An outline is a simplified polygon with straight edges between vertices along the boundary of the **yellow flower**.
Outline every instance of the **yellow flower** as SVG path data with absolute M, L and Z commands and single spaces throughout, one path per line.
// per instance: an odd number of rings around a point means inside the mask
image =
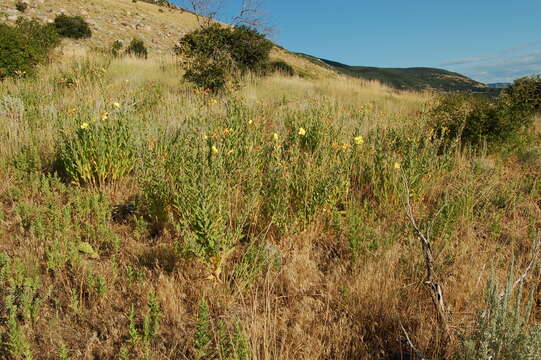
M 251 118 L 248 122 L 249 125 L 252 125 L 254 123 L 252 119 Z
M 203 139 L 206 140 L 208 139 L 208 136 L 207 135 L 203 135 Z
M 212 153 L 217 154 L 218 152 L 218 151 L 217 147 L 213 145 L 211 148 L 212 152 Z
M 301 127 L 298 132 L 298 133 L 300 136 L 304 136 L 306 134 L 306 130 L 305 129 Z
M 80 128 L 83 129 L 83 130 L 88 128 L 89 126 L 90 125 L 86 122 L 85 122 L 81 124 Z
M 395 162 L 394 164 L 394 168 L 398 170 L 399 168 L 400 170 L 401 166 L 399 162 Z
M 120 103 L 116 102 L 114 102 L 113 105 L 114 107 L 119 109 L 121 107 Z
M 102 121 L 106 121 L 108 118 L 109 114 L 106 112 L 102 115 L 101 119 Z
M 278 141 L 279 139 L 279 135 L 277 133 L 273 133 L 273 137 L 274 141 Z
M 354 142 L 358 145 L 362 145 L 364 142 L 364 140 L 362 136 L 357 136 L 354 138 Z

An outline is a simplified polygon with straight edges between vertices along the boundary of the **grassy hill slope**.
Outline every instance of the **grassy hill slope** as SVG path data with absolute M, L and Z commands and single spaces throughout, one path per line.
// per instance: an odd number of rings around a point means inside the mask
M 337 71 L 344 74 L 369 80 L 376 80 L 398 89 L 409 90 L 429 90 L 431 89 L 441 91 L 459 91 L 482 94 L 495 95 L 500 91 L 488 87 L 484 84 L 471 79 L 463 75 L 442 69 L 417 67 L 409 68 L 388 68 L 357 66 L 351 66 L 330 60 L 313 57 L 309 55 L 301 54 L 317 63 L 324 64 Z
M 141 1 L 135 3 L 131 0 L 73 0 L 69 1 L 63 0 L 32 1 L 26 11 L 22 13 L 15 9 L 15 0 L 0 2 L 0 21 L 13 22 L 20 16 L 30 18 L 36 18 L 44 22 L 52 22 L 57 14 L 62 13 L 69 15 L 80 15 L 88 21 L 93 32 L 93 36 L 89 39 L 79 41 L 63 40 L 62 50 L 65 56 L 76 55 L 83 55 L 91 48 L 108 49 L 115 40 L 120 40 L 127 44 L 135 37 L 141 38 L 148 48 L 150 57 L 160 57 L 169 56 L 176 42 L 185 34 L 195 29 L 198 25 L 197 18 L 193 13 L 174 7 L 170 8 L 156 5 Z M 282 48 L 274 47 L 271 56 L 275 59 L 281 59 L 291 64 L 299 74 L 313 78 L 335 76 L 333 71 L 313 63 Z

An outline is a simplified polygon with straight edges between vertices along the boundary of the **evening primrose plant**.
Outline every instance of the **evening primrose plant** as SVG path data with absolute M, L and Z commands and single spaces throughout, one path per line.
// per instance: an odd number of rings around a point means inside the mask
M 118 116 L 110 119 L 109 113 L 103 113 L 99 121 L 84 120 L 75 131 L 64 131 L 61 136 L 56 162 L 59 173 L 69 182 L 79 185 L 87 184 L 97 186 L 102 185 L 108 182 L 118 180 L 132 171 L 136 164 L 136 151 L 127 119 L 122 116 Z

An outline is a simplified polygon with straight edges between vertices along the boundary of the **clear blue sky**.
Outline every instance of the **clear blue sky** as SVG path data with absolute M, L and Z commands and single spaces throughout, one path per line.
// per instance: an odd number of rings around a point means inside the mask
M 541 73 L 541 0 L 390 0 L 261 0 L 267 17 L 277 30 L 272 39 L 289 50 L 306 53 L 352 65 L 360 65 L 390 67 L 410 67 L 419 66 L 438 67 L 462 73 L 482 82 L 510 81 L 521 76 Z M 241 0 L 227 0 L 226 12 L 232 14 Z

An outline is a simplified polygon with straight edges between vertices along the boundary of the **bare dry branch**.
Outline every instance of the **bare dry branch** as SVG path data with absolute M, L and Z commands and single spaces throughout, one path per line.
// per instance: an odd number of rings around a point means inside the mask
M 434 270 L 434 263 L 430 240 L 420 228 L 418 225 L 414 215 L 410 199 L 411 196 L 408 181 L 404 173 L 402 173 L 402 177 L 404 188 L 404 207 L 408 218 L 418 236 L 421 243 L 426 269 L 426 279 L 424 283 L 428 287 L 436 311 L 438 316 L 438 321 L 444 336 L 444 340 L 446 343 L 450 340 L 451 334 L 447 319 L 445 308 L 442 286 L 436 282 Z
M 537 262 L 539 258 L 541 238 L 539 235 L 534 242 L 532 252 L 531 258 L 528 264 L 522 273 L 513 284 L 511 290 L 512 291 L 520 284 L 525 281 L 530 271 Z M 499 295 L 500 299 L 503 299 L 505 291 L 502 291 Z
M 400 322 L 400 326 L 403 333 L 405 337 L 406 341 L 408 345 L 420 360 L 427 360 L 427 359 L 423 353 L 415 347 L 410 338 L 408 333 L 404 327 L 401 321 Z

